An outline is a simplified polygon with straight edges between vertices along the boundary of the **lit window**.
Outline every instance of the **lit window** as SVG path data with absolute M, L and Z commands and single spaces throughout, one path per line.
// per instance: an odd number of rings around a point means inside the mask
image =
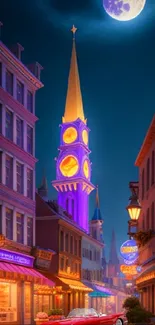
M 24 242 L 24 216 L 22 214 L 18 213 L 17 212 L 16 218 L 17 234 L 17 242 L 23 244 Z
M 24 102 L 24 86 L 18 79 L 17 82 L 17 89 L 16 87 L 17 91 L 17 98 L 18 102 L 20 102 L 23 106 Z
M 12 240 L 13 240 L 13 211 L 10 209 L 6 208 L 6 238 Z
M 31 199 L 33 199 L 33 170 L 29 169 L 28 167 L 27 170 L 27 197 Z
M 27 126 L 27 152 L 31 154 L 33 154 L 33 130 L 28 124 Z
M 12 157 L 11 157 L 7 155 L 6 156 L 6 166 L 5 164 L 6 170 L 6 186 L 8 186 L 10 188 L 14 187 L 13 186 L 13 161 Z
M 33 218 L 29 217 L 27 219 L 27 245 L 31 247 L 33 246 Z
M 17 162 L 16 166 L 16 170 L 17 184 L 17 192 L 23 194 L 23 165 L 18 162 Z
M 32 113 L 33 111 L 33 94 L 29 91 L 27 91 L 27 107 L 28 111 Z
M 19 147 L 23 148 L 23 122 L 18 116 L 16 119 L 16 143 Z
M 6 138 L 12 141 L 13 139 L 13 113 L 7 109 L 6 110 L 6 114 L 5 129 L 5 134 Z
M 6 91 L 11 95 L 13 95 L 13 75 L 7 68 L 6 73 Z

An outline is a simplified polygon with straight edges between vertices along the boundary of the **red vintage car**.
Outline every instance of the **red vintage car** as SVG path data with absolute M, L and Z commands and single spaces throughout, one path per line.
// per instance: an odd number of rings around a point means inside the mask
M 96 311 L 92 308 L 87 309 L 85 308 L 76 308 L 78 309 L 74 309 L 69 313 L 68 317 L 63 319 L 64 320 L 51 321 L 42 323 L 42 325 L 99 325 L 103 324 L 108 325 L 127 325 L 127 320 L 124 314 L 125 313 L 119 313 L 111 315 L 98 315 Z

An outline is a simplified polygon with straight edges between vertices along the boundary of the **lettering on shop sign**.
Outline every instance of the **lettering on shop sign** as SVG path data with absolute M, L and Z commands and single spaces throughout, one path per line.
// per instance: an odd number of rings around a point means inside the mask
M 29 267 L 33 267 L 33 263 L 34 259 L 33 257 L 20 254 L 18 254 L 18 253 L 5 250 L 0 249 L 0 260 L 1 260 L 14 263 L 17 264 Z
M 37 258 L 35 262 L 36 267 L 40 269 L 44 269 L 48 270 L 50 268 L 51 260 L 50 261 L 48 260 L 43 259 L 39 258 Z

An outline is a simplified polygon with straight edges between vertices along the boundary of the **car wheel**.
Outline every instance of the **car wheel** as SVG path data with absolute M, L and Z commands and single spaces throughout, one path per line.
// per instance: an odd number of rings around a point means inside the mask
M 122 320 L 121 319 L 117 319 L 116 324 L 114 325 L 123 325 Z

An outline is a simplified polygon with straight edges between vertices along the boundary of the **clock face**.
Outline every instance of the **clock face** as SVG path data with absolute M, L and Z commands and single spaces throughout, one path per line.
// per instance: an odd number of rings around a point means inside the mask
M 83 166 L 83 171 L 86 178 L 90 177 L 89 176 L 89 167 L 88 160 L 85 160 Z
M 71 155 L 69 155 L 65 157 L 61 162 L 59 167 L 61 172 L 63 176 L 67 177 L 71 177 L 75 175 L 77 172 L 79 168 L 79 166 L 78 161 L 76 157 Z
M 88 143 L 88 132 L 84 129 L 82 132 L 82 137 L 83 141 L 85 144 L 86 146 Z
M 70 127 L 66 129 L 63 135 L 63 141 L 67 144 L 73 143 L 77 138 L 77 131 L 74 127 Z

